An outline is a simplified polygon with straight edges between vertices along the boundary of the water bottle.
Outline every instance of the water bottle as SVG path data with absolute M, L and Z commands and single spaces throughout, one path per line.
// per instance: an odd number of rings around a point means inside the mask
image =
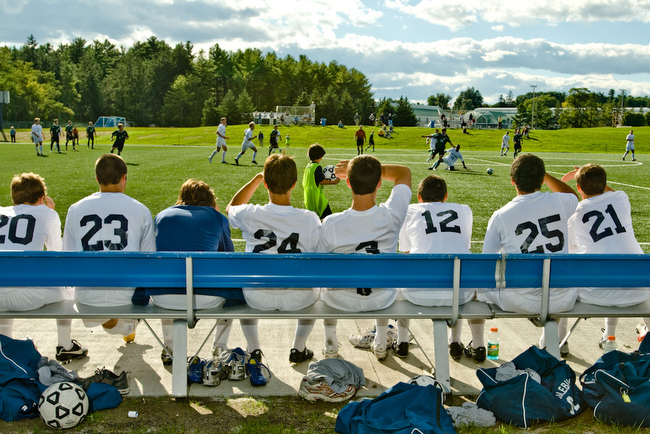
M 497 327 L 492 327 L 488 335 L 487 348 L 487 358 L 490 360 L 498 360 L 499 356 L 499 336 Z
M 608 336 L 607 341 L 604 343 L 603 348 L 603 354 L 604 354 L 611 351 L 617 350 L 617 344 L 615 338 L 615 336 Z

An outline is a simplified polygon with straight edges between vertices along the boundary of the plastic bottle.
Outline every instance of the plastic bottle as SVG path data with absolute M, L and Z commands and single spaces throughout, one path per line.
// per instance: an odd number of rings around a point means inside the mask
M 499 336 L 497 327 L 492 327 L 488 335 L 487 348 L 487 358 L 490 360 L 498 360 L 499 356 Z
M 603 354 L 604 354 L 611 351 L 617 350 L 617 344 L 615 338 L 615 336 L 608 336 L 608 340 L 604 343 L 603 348 Z

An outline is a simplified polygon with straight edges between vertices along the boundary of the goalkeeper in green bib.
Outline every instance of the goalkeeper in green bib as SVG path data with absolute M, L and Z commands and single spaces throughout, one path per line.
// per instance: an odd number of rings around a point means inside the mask
M 325 185 L 334 185 L 339 183 L 341 179 L 330 180 L 326 179 L 320 163 L 325 153 L 324 148 L 318 144 L 312 144 L 308 150 L 308 156 L 311 161 L 306 167 L 303 176 L 302 184 L 303 186 L 305 208 L 316 213 L 321 220 L 332 213 L 327 200 L 323 192 Z

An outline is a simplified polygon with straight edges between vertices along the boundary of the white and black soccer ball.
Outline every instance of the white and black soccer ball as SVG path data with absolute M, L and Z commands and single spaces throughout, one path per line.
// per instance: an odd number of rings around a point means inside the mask
M 81 423 L 89 411 L 90 405 L 89 400 L 86 393 L 81 386 L 71 382 L 60 382 L 52 385 L 45 390 L 39 400 L 38 408 L 42 419 L 50 428 L 59 429 L 66 429 L 74 427 Z
M 487 170 L 487 174 L 490 175 L 492 175 L 494 171 L 493 170 L 492 168 L 488 168 Z
M 323 175 L 327 181 L 333 181 L 337 179 L 337 177 L 335 174 L 335 166 L 333 165 L 328 165 L 323 168 Z

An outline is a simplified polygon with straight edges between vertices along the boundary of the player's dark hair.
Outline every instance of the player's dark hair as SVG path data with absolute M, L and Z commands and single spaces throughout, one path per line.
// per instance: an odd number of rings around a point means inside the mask
M 123 159 L 119 156 L 114 154 L 105 154 L 97 159 L 95 166 L 95 172 L 97 180 L 100 184 L 105 186 L 118 184 L 124 175 L 127 174 L 127 166 Z
M 290 191 L 297 181 L 297 167 L 295 161 L 291 156 L 279 154 L 273 154 L 266 159 L 263 170 L 264 180 L 269 191 L 274 194 L 284 194 Z
M 517 157 L 514 161 L 511 167 L 511 177 L 520 193 L 526 194 L 531 193 L 541 189 L 546 171 L 545 168 L 544 161 L 540 158 L 532 154 L 524 154 Z
M 577 172 L 575 176 L 576 181 L 583 193 L 589 196 L 598 195 L 605 192 L 607 185 L 607 175 L 605 169 L 598 165 L 592 164 L 588 164 L 581 167 Z
M 39 175 L 31 172 L 13 176 L 11 183 L 11 194 L 14 205 L 25 204 L 33 204 L 46 195 L 47 190 L 43 178 Z
M 347 171 L 347 176 L 350 182 L 351 188 L 354 194 L 360 195 L 364 195 L 372 193 L 376 190 L 381 179 L 381 175 L 382 171 L 381 164 L 377 158 L 369 155 L 359 155 L 351 160 L 348 164 Z
M 424 202 L 443 202 L 446 194 L 447 194 L 447 188 L 446 181 L 442 177 L 435 175 L 430 175 L 421 181 L 418 188 L 418 193 Z
M 316 143 L 314 143 L 309 147 L 308 152 L 309 160 L 314 161 L 322 158 L 326 153 L 324 149 L 320 144 Z
M 216 207 L 216 200 L 214 192 L 206 182 L 190 178 L 182 184 L 176 205 L 203 206 L 212 207 Z

